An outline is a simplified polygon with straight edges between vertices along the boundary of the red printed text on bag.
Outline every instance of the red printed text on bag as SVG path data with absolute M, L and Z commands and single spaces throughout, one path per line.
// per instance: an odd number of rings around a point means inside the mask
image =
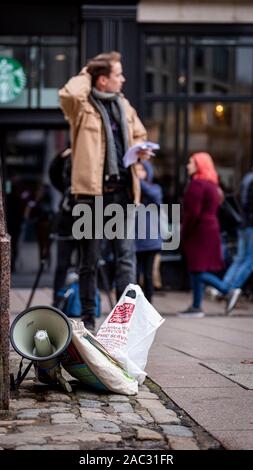
M 125 304 L 118 305 L 113 312 L 109 320 L 108 319 L 108 323 L 128 323 L 130 320 L 134 310 L 135 306 L 135 304 L 129 303 L 123 303 Z

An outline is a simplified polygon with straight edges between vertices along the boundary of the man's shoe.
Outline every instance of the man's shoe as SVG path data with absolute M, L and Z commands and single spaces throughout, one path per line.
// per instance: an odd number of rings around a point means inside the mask
M 240 288 L 236 288 L 230 290 L 227 296 L 227 300 L 225 309 L 225 313 L 228 314 L 229 314 L 236 305 L 237 302 L 241 294 L 242 290 Z
M 177 313 L 177 316 L 183 318 L 202 318 L 206 315 L 205 314 L 201 309 L 197 308 L 190 306 L 192 307 L 188 307 L 186 310 Z
M 83 321 L 85 328 L 91 332 L 93 335 L 95 332 L 95 319 L 94 317 L 89 315 L 85 315 L 81 317 L 82 322 Z

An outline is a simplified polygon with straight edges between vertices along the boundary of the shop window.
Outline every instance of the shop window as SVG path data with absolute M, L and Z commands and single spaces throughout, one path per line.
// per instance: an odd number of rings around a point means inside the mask
M 175 159 L 174 146 L 175 130 L 174 109 L 174 105 L 157 102 L 155 103 L 146 103 L 144 122 L 148 133 L 148 139 L 160 144 L 160 150 L 156 154 L 156 158 L 153 159 L 157 181 L 162 185 L 164 193 L 165 199 L 170 201 L 175 191 Z
M 253 37 L 239 36 L 190 36 L 183 35 L 172 37 L 153 35 L 145 38 L 145 47 L 152 49 L 152 61 L 147 61 L 144 65 L 145 74 L 153 73 L 153 89 L 151 85 L 151 77 L 146 83 L 143 106 L 145 123 L 148 130 L 150 139 L 159 142 L 160 150 L 154 163 L 158 172 L 159 180 L 168 199 L 179 199 L 186 184 L 186 165 L 189 155 L 197 151 L 205 150 L 211 153 L 214 158 L 222 183 L 227 191 L 233 191 L 237 189 L 243 174 L 252 166 L 252 107 L 253 85 Z M 165 61 L 165 51 L 167 51 L 167 57 Z
M 229 50 L 226 48 L 222 47 L 218 47 L 213 50 L 213 73 L 215 78 L 227 81 L 229 77 Z
M 153 73 L 148 72 L 148 73 L 145 74 L 145 89 L 147 93 L 151 93 L 154 92 L 154 78 Z
M 0 37 L 0 108 L 58 108 L 59 104 L 58 97 L 58 90 L 69 78 L 77 73 L 77 43 L 75 37 L 40 37 L 36 36 L 30 37 Z M 16 93 L 18 81 L 18 77 L 14 67 L 17 63 L 19 67 L 19 74 L 23 73 L 25 86 Z M 12 89 L 12 93 L 5 90 Z
M 195 94 L 196 93 L 203 93 L 205 90 L 205 84 L 202 82 L 195 82 L 194 87 Z
M 204 70 L 205 62 L 205 53 L 204 49 L 200 47 L 196 47 L 194 51 L 194 68 Z
M 206 40 L 201 47 L 198 45 L 190 46 L 192 51 L 189 55 L 189 68 L 191 76 L 191 82 L 189 88 L 191 93 L 214 94 L 226 94 L 247 95 L 252 93 L 253 85 L 253 39 L 251 45 L 241 45 L 241 39 L 239 38 L 233 41 L 226 39 L 214 39 L 211 41 Z M 191 83 L 201 82 L 205 84 L 202 90 Z
M 176 48 L 171 42 L 171 38 L 166 38 L 164 39 L 152 37 L 152 42 L 150 39 L 147 43 L 146 52 L 145 75 L 145 93 L 155 93 L 159 94 L 166 93 L 170 94 L 176 92 L 176 64 L 177 66 Z

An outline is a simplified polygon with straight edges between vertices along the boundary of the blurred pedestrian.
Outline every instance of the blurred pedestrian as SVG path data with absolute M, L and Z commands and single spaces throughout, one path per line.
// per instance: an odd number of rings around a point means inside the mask
M 143 275 L 143 290 L 146 297 L 149 302 L 152 303 L 152 297 L 154 288 L 153 283 L 153 269 L 155 256 L 161 249 L 162 240 L 161 239 L 160 230 L 158 230 L 158 235 L 156 239 L 151 237 L 152 212 L 146 211 L 146 229 L 145 238 L 138 238 L 138 224 L 136 224 L 136 237 L 135 241 L 136 245 L 137 269 L 137 282 L 140 282 L 141 275 Z M 145 207 L 151 204 L 156 205 L 158 209 L 157 213 L 159 214 L 159 207 L 162 202 L 162 190 L 160 185 L 153 183 L 153 168 L 151 162 L 147 161 L 143 161 L 135 164 L 135 170 L 137 175 L 140 180 L 141 188 L 141 202 Z
M 237 292 L 237 296 L 229 296 L 227 303 L 227 313 L 234 307 L 235 301 L 237 301 L 241 292 L 243 286 L 253 271 L 253 168 L 243 177 L 240 189 L 240 203 L 242 211 L 241 214 L 242 219 L 240 227 L 238 231 L 237 248 L 237 253 L 232 263 L 223 277 L 223 281 L 225 288 L 234 290 Z
M 35 226 L 36 233 L 39 252 L 39 257 L 40 263 L 42 260 L 47 262 L 48 267 L 50 267 L 51 259 L 51 254 L 50 250 L 51 244 L 50 236 L 52 229 L 54 221 L 55 213 L 53 207 L 53 202 L 51 189 L 49 184 L 45 183 L 41 183 L 38 188 L 35 196 L 35 200 L 31 200 L 28 204 L 25 213 L 26 218 L 33 222 Z
M 195 318 L 203 317 L 202 302 L 204 292 L 204 288 L 206 284 L 213 286 L 222 293 L 228 296 L 229 299 L 233 299 L 234 306 L 238 297 L 238 293 L 237 289 L 231 289 L 223 284 L 222 280 L 213 273 L 220 272 L 223 267 L 223 262 L 221 248 L 221 244 L 220 229 L 217 214 L 218 208 L 224 198 L 223 193 L 218 184 L 218 176 L 211 156 L 203 151 L 192 155 L 187 166 L 188 173 L 191 179 L 185 193 L 183 205 L 183 216 L 181 237 L 183 249 L 186 255 L 188 267 L 190 274 L 193 292 L 193 301 L 190 307 L 178 314 L 179 316 Z
M 6 195 L 7 215 L 7 228 L 8 232 L 11 237 L 11 272 L 16 272 L 16 263 L 18 258 L 19 252 L 19 241 L 22 229 L 22 225 L 24 218 L 24 205 L 22 200 L 21 189 L 18 184 L 18 179 L 14 176 L 10 182 L 10 191 L 8 191 Z
M 68 147 L 55 156 L 51 163 L 49 170 L 49 175 L 52 185 L 63 195 L 59 205 L 59 212 L 56 219 L 56 224 L 52 235 L 57 240 L 57 248 L 56 267 L 54 276 L 53 291 L 53 306 L 58 307 L 62 304 L 62 295 L 61 290 L 64 288 L 67 274 L 69 269 L 72 265 L 72 257 L 75 252 L 76 256 L 76 266 L 78 263 L 78 249 L 77 244 L 72 235 L 72 223 L 73 225 L 72 210 L 71 181 L 71 148 Z

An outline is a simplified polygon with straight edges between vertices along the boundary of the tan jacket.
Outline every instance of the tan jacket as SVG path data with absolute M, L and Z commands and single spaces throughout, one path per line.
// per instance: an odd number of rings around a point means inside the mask
M 71 129 L 72 155 L 73 156 L 72 169 L 72 194 L 102 195 L 103 185 L 103 173 L 105 158 L 106 144 L 105 133 L 100 114 L 97 111 L 88 100 L 88 98 L 91 88 L 91 78 L 84 67 L 77 76 L 71 78 L 63 88 L 59 92 L 61 107 L 64 113 L 65 117 L 69 122 Z M 125 110 L 128 128 L 129 142 L 129 147 L 137 143 L 145 141 L 147 138 L 146 130 L 139 119 L 134 109 L 125 98 L 121 94 L 122 104 Z M 133 181 L 133 186 L 134 202 L 138 203 L 140 200 L 140 184 L 132 165 L 131 169 Z

